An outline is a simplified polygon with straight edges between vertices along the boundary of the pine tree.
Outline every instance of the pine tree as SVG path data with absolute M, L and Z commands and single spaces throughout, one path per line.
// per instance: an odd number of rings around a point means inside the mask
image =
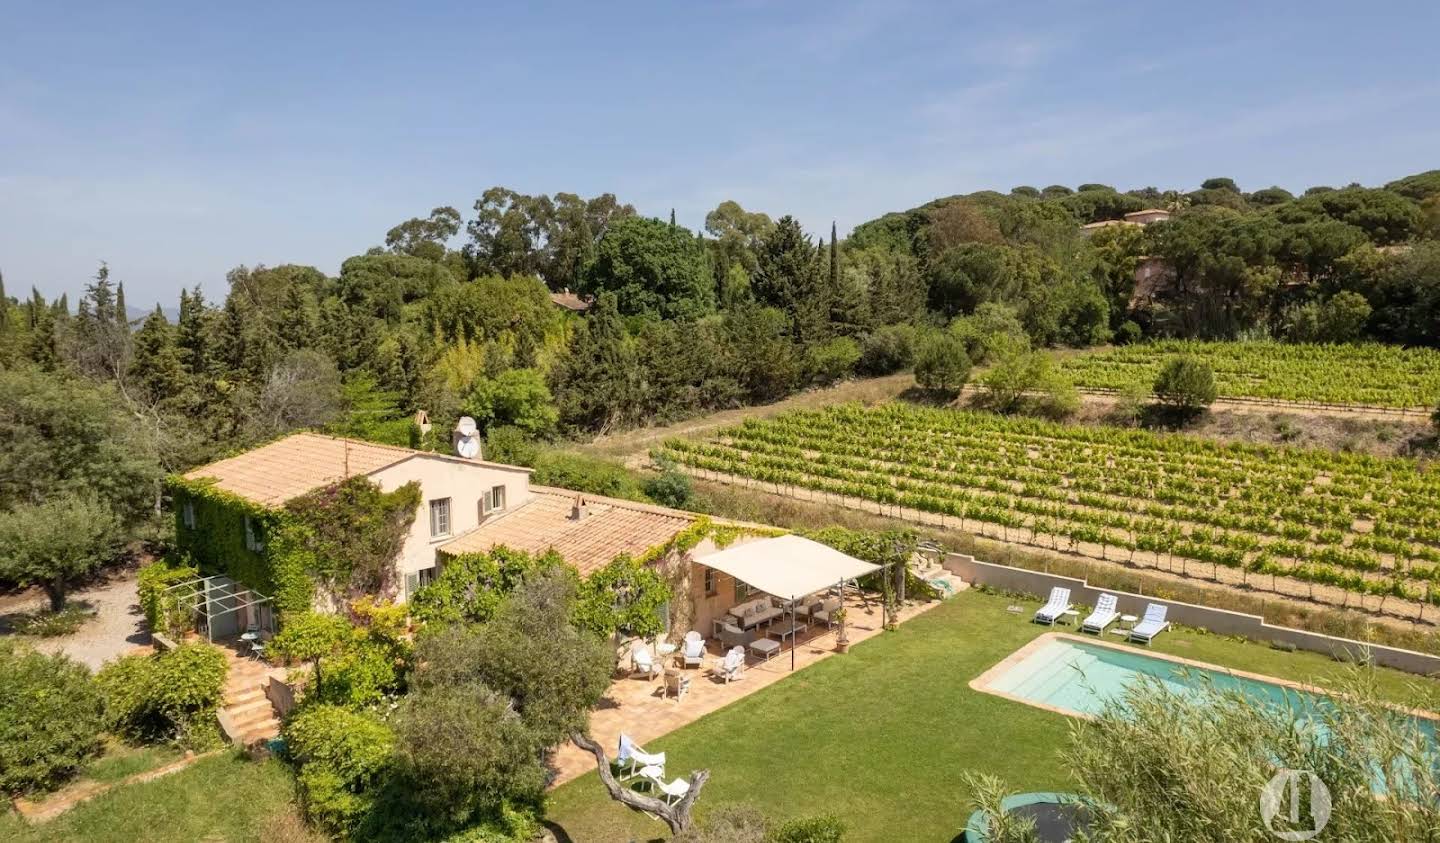
M 25 350 L 26 356 L 44 370 L 49 371 L 56 370 L 58 363 L 58 352 L 56 338 L 56 309 L 52 306 L 48 307 L 39 291 L 33 288 L 30 303 L 30 331 L 27 346 Z
M 0 333 L 5 332 L 10 323 L 10 310 L 11 306 L 10 301 L 5 292 L 3 275 L 0 271 Z
M 676 227 L 676 217 L 675 210 L 673 207 L 670 211 L 670 215 L 669 224 L 672 229 Z
M 205 328 L 206 306 L 202 292 L 197 284 L 192 294 L 182 289 L 181 293 L 177 331 L 177 343 L 182 364 L 188 373 L 193 376 L 204 374 L 207 369 L 208 348 Z
M 155 309 L 146 319 L 134 338 L 134 351 L 129 370 L 129 379 L 134 382 L 151 402 L 158 402 L 178 396 L 184 388 L 186 375 L 180 357 L 173 330 L 158 304 Z

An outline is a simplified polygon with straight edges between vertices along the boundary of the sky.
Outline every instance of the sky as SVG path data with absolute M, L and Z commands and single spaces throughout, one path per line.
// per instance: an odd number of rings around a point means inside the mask
M 495 184 L 527 193 L 613 193 L 644 213 L 699 228 L 707 211 L 728 198 L 773 215 L 792 214 L 817 235 L 955 193 L 1057 183 L 1192 189 L 1209 176 L 1231 176 L 1243 187 L 1373 184 L 1440 166 L 1440 77 L 1433 62 L 1440 3 L 1222 2 L 859 2 L 385 3 L 22 3 L 0 0 L 0 267 L 9 293 L 78 294 L 103 259 L 133 306 L 174 305 L 180 289 L 200 284 L 211 299 L 224 296 L 226 271 L 238 265 L 303 263 L 334 274 L 344 258 L 382 243 L 388 227 L 449 204 L 469 217 L 476 197 Z

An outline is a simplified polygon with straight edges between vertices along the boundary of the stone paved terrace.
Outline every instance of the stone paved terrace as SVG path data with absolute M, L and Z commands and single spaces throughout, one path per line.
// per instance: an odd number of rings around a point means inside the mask
M 663 678 L 650 679 L 637 675 L 614 680 L 604 699 L 590 717 L 590 733 L 613 759 L 621 732 L 625 732 L 641 746 L 782 679 L 791 674 L 789 645 L 771 661 L 748 660 L 743 679 L 726 684 L 710 675 L 710 668 L 721 659 L 718 641 L 707 639 L 708 650 L 703 668 L 684 671 L 692 677 L 691 688 L 682 701 L 663 695 Z M 848 636 L 852 646 L 882 632 L 883 617 L 880 605 L 872 599 L 867 609 L 857 595 L 847 597 Z M 560 747 L 552 761 L 558 773 L 552 788 L 595 769 L 594 758 L 568 742 Z M 802 640 L 796 653 L 796 671 L 833 656 L 836 633 L 818 628 Z M 939 600 L 903 606 L 899 619 L 902 623 L 939 604 Z M 670 778 L 688 776 L 689 768 L 666 769 Z M 621 665 L 628 671 L 630 664 L 628 654 Z

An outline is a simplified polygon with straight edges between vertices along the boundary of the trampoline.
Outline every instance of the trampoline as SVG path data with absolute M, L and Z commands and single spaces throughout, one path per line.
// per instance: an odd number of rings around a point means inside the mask
M 1001 809 L 1004 813 L 1031 819 L 1035 824 L 1037 839 L 1043 843 L 1067 843 L 1076 832 L 1088 829 L 1089 808 L 1075 794 L 1037 792 L 1009 796 L 1002 800 Z M 976 811 L 969 817 L 963 839 L 968 843 L 988 843 L 988 819 L 984 812 Z

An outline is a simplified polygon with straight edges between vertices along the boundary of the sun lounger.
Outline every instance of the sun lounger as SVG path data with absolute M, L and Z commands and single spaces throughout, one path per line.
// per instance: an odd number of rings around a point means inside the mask
M 1118 598 L 1114 595 L 1103 592 L 1098 599 L 1094 611 L 1081 623 L 1081 631 L 1100 634 L 1121 615 L 1117 610 Z
M 1166 620 L 1167 609 L 1165 605 L 1152 603 L 1148 605 L 1141 621 L 1130 631 L 1129 641 L 1150 644 L 1153 638 L 1168 628 L 1169 624 Z
M 1053 587 L 1046 604 L 1036 611 L 1033 620 L 1038 623 L 1053 625 L 1059 617 L 1071 609 L 1070 596 L 1070 589 L 1061 587 Z

